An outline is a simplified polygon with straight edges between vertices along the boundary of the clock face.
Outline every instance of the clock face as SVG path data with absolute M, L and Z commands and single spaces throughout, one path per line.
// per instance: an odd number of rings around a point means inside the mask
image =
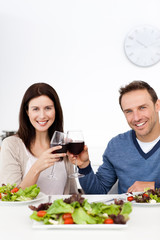
M 125 40 L 124 47 L 124 48 L 126 55 L 130 61 L 138 66 L 145 67 L 151 66 L 155 64 L 160 61 L 160 30 L 157 29 L 151 26 L 140 26 L 129 32 Z

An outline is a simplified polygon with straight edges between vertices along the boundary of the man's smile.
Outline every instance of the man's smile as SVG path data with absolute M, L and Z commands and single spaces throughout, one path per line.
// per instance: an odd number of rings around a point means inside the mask
M 137 127 L 141 127 L 141 126 L 145 125 L 146 122 L 141 122 L 143 123 L 135 124 Z

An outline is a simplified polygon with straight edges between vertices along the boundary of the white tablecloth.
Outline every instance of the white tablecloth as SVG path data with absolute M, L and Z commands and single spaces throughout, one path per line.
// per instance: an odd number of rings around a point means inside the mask
M 149 240 L 156 236 L 159 240 L 160 218 L 160 205 L 154 206 L 146 206 L 148 207 L 140 206 L 133 206 L 133 210 L 130 215 L 130 219 L 128 222 L 128 227 L 124 229 L 106 230 L 98 229 L 84 229 L 86 230 L 78 229 L 74 230 L 50 229 L 32 229 L 32 221 L 29 217 L 32 212 L 27 205 L 11 206 L 4 206 L 0 205 L 0 233 L 1 239 L 17 239 L 17 240 L 21 239 L 26 240 L 30 239 L 45 240 L 55 239 L 59 240 L 84 239 L 92 239 L 92 238 L 100 240 L 106 239 L 115 240 L 125 240 L 140 239 Z M 83 195 L 90 201 L 95 201 L 100 199 L 117 197 L 117 195 Z M 57 198 L 64 198 L 64 196 L 58 196 L 54 195 L 52 199 L 53 200 Z M 40 201 L 45 202 L 49 199 L 47 198 Z M 41 203 L 39 202 L 32 205 L 37 205 Z

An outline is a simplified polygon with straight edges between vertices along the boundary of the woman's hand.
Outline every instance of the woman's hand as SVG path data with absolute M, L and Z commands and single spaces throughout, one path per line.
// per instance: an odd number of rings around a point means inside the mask
M 48 149 L 41 154 L 41 155 L 32 166 L 26 175 L 23 179 L 19 186 L 19 187 L 23 189 L 36 183 L 41 172 L 46 169 L 52 166 L 55 162 L 59 161 L 61 157 L 65 157 L 66 155 L 66 153 L 53 153 L 54 151 L 62 148 L 62 146 L 57 146 Z
M 85 144 L 83 151 L 78 155 L 74 155 L 68 151 L 67 153 L 69 161 L 73 164 L 75 164 L 75 160 L 77 159 L 77 166 L 80 168 L 84 168 L 88 166 L 89 164 L 89 159 L 88 148 Z
M 50 167 L 56 162 L 60 160 L 60 158 L 62 158 L 66 156 L 66 153 L 53 153 L 54 151 L 62 148 L 62 146 L 55 146 L 53 147 L 52 147 L 43 152 L 39 158 L 37 160 L 34 165 L 35 168 L 40 172 Z

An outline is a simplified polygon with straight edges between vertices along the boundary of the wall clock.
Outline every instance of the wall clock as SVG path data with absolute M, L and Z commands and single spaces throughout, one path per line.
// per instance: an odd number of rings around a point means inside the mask
M 152 26 L 144 25 L 136 27 L 130 31 L 127 35 L 125 39 L 124 46 L 125 53 L 128 59 L 133 63 L 138 66 L 143 67 L 148 67 L 153 65 L 159 62 L 160 60 L 160 30 Z

